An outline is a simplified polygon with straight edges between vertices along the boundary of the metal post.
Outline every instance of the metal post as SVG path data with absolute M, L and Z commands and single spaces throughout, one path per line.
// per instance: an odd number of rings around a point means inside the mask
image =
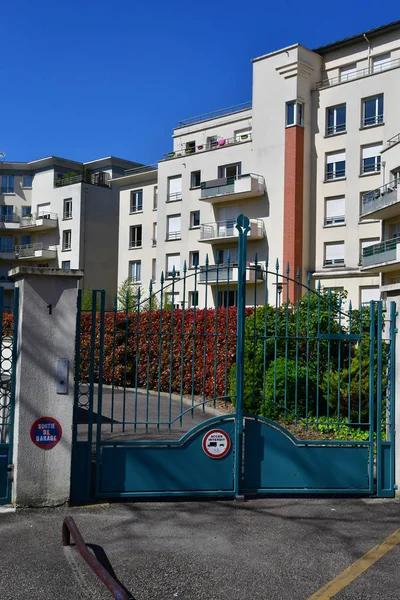
M 246 294 L 246 269 L 247 247 L 247 235 L 250 230 L 250 221 L 245 215 L 239 215 L 237 219 L 236 228 L 239 234 L 238 279 L 237 333 L 236 366 L 236 409 L 234 455 L 234 491 L 236 499 L 244 499 L 241 495 L 242 456 L 243 448 L 243 407 L 244 385 L 244 345 Z

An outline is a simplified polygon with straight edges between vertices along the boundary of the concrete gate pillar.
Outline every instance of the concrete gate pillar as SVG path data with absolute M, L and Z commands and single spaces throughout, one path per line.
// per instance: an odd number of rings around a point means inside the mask
M 14 467 L 12 501 L 17 506 L 55 506 L 69 501 L 70 490 L 73 402 L 73 383 L 77 293 L 78 281 L 83 275 L 82 271 L 29 267 L 22 266 L 12 270 L 9 275 L 14 279 L 20 294 L 17 350 L 13 461 Z M 50 417 L 57 420 L 62 428 L 62 438 L 52 449 L 42 449 L 34 444 L 30 435 L 32 424 L 41 417 Z M 64 389 L 60 385 L 63 376 L 57 377 L 57 359 L 67 359 L 69 368 Z

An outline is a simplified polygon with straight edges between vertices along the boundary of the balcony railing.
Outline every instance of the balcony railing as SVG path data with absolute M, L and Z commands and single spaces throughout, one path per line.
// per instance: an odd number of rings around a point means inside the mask
M 366 193 L 362 196 L 361 215 L 362 216 L 370 212 L 389 206 L 398 201 L 397 189 L 400 181 L 400 179 L 396 179 L 372 191 Z
M 167 232 L 167 240 L 180 240 L 181 238 L 181 231 L 171 231 Z
M 381 171 L 381 165 L 380 161 L 372 164 L 366 164 L 362 163 L 361 166 L 361 174 L 374 173 L 379 174 Z M 379 158 L 381 157 L 376 157 Z
M 155 163 L 151 165 L 144 165 L 130 169 L 125 170 L 125 176 L 132 175 L 137 175 L 143 173 L 155 171 L 157 171 L 158 167 L 158 163 Z
M 363 249 L 362 256 L 362 266 L 364 267 L 373 266 L 379 264 L 397 260 L 397 247 L 400 242 L 400 238 L 394 238 L 380 243 L 374 244 Z
M 325 217 L 325 220 L 324 225 L 326 226 L 330 226 L 334 225 L 341 224 L 345 223 L 345 215 L 341 215 L 339 216 Z
M 51 250 L 51 248 L 43 244 L 43 242 L 37 242 L 39 243 L 20 245 L 16 245 L 14 248 L 15 256 L 18 258 L 29 258 L 35 256 L 36 251 L 41 250 Z
M 14 251 L 12 244 L 10 245 L 4 244 L 0 244 L 0 253 L 13 253 Z
M 79 183 L 84 183 L 102 187 L 110 187 L 110 174 L 106 172 L 102 172 L 100 173 L 94 173 L 87 176 L 82 175 L 77 175 L 69 177 L 60 178 L 56 179 L 54 183 L 55 187 L 62 187 Z
M 196 153 L 212 150 L 218 149 L 237 144 L 250 141 L 252 140 L 252 134 L 250 131 L 249 133 L 236 135 L 235 137 L 229 138 L 221 138 L 221 139 L 197 145 L 197 146 L 188 148 L 184 147 L 162 155 L 164 159 L 170 159 Z
M 220 196 L 228 196 L 244 194 L 249 195 L 253 194 L 258 195 L 262 195 L 265 191 L 265 181 L 263 176 L 251 173 L 235 176 L 237 177 L 228 177 L 207 181 L 201 183 L 201 199 L 205 200 Z
M 324 266 L 343 266 L 344 264 L 344 258 L 333 258 L 331 259 L 325 259 L 324 264 Z
M 342 123 L 340 124 L 329 126 L 327 126 L 326 135 L 329 136 L 335 135 L 339 133 L 345 133 L 346 131 L 346 123 Z
M 367 128 L 375 125 L 382 124 L 383 122 L 383 114 L 379 114 L 377 115 L 373 115 L 368 117 L 364 117 L 362 121 L 362 126 Z
M 199 283 L 230 283 L 228 282 L 237 283 L 238 281 L 238 268 L 237 263 L 234 262 L 230 264 L 208 265 L 200 266 L 199 276 Z M 255 282 L 264 280 L 265 276 L 265 271 L 261 265 L 254 265 L 248 264 L 246 271 L 246 280 Z
M 236 219 L 232 219 L 218 222 L 202 224 L 200 230 L 200 241 L 215 239 L 221 239 L 234 237 L 238 237 L 238 231 L 236 228 Z M 249 232 L 248 237 L 262 238 L 264 234 L 264 224 L 262 219 L 253 219 L 250 221 L 251 229 Z
M 20 221 L 20 217 L 19 216 L 17 213 L 13 213 L 11 214 L 0 214 L 0 222 L 3 223 L 17 223 Z
M 176 192 L 168 193 L 167 198 L 167 202 L 172 202 L 182 200 L 182 191 L 178 191 L 180 192 Z
M 157 243 L 157 239 L 153 237 L 152 240 L 152 247 L 156 247 Z
M 181 127 L 211 119 L 238 112 L 245 110 L 251 109 L 252 105 L 251 101 L 243 103 L 203 114 L 186 119 L 178 122 L 178 127 Z
M 387 140 L 386 147 L 386 149 L 391 147 L 399 143 L 400 141 L 400 133 L 399 133 Z
M 394 59 L 383 64 L 379 66 L 377 65 L 372 65 L 369 67 L 355 71 L 351 73 L 343 74 L 332 78 L 328 78 L 321 81 L 316 84 L 316 89 L 318 90 L 327 87 L 329 87 L 352 81 L 361 78 L 369 76 L 380 73 L 384 71 L 396 68 L 400 66 L 400 59 Z

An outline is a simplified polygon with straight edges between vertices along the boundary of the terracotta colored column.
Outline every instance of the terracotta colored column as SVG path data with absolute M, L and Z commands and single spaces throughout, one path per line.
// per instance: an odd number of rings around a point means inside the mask
M 285 129 L 285 158 L 284 181 L 284 211 L 283 234 L 283 259 L 282 272 L 285 273 L 287 262 L 290 266 L 290 277 L 295 279 L 298 267 L 302 268 L 303 228 L 303 194 L 304 160 L 304 128 L 300 126 L 292 126 Z M 292 303 L 296 300 L 296 284 L 290 281 L 288 291 L 289 299 Z M 286 290 L 283 290 L 283 299 L 286 300 Z

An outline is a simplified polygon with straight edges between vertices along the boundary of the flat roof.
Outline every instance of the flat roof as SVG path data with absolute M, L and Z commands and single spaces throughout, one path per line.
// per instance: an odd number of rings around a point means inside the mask
M 400 19 L 389 23 L 357 34 L 317 48 L 313 49 L 313 52 L 320 54 L 324 54 L 330 51 L 343 47 L 349 46 L 354 44 L 358 42 L 365 41 L 365 36 L 368 38 L 373 38 L 397 29 L 400 28 Z

